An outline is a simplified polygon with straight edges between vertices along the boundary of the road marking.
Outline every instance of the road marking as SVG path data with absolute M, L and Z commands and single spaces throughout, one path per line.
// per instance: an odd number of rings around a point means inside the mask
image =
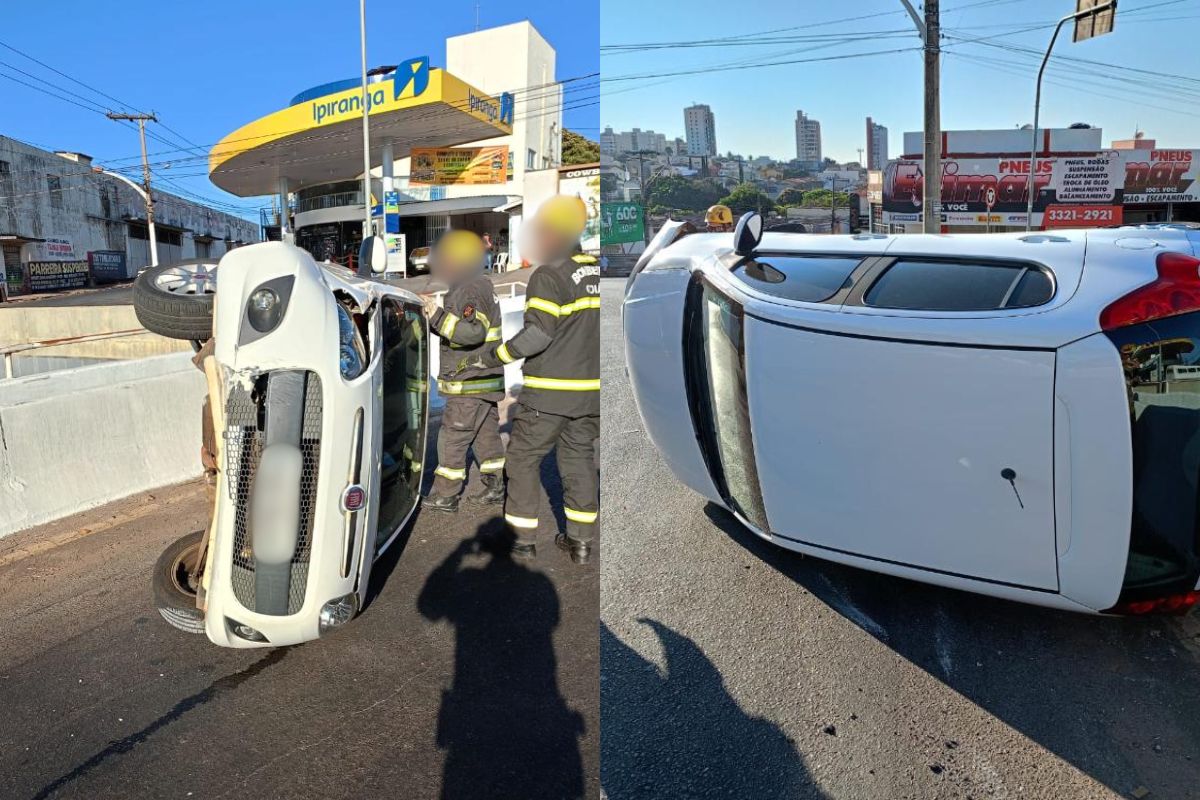
M 132 510 L 119 512 L 109 519 L 95 524 L 61 532 L 45 539 L 16 547 L 13 551 L 0 556 L 0 568 L 78 540 L 145 517 L 192 498 L 203 490 L 203 483 L 195 482 L 178 487 L 167 487 L 181 490 L 174 496 L 165 498 L 155 497 L 153 502 L 139 504 Z
M 835 609 L 872 635 L 884 642 L 888 641 L 889 635 L 885 628 L 855 605 L 841 588 L 823 573 L 819 573 L 821 580 L 832 592 L 836 601 L 834 605 Z
M 935 612 L 934 641 L 936 654 L 944 675 L 949 679 L 953 670 L 952 661 L 949 649 L 948 637 L 949 633 L 949 620 L 944 608 L 938 606 Z

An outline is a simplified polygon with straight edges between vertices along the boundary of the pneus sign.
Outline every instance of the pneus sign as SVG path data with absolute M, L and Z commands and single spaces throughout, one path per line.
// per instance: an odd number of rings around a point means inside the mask
M 1133 204 L 1172 202 L 1200 202 L 1200 150 L 1152 150 L 1148 151 L 1132 151 L 1126 156 L 1124 174 L 1124 192 L 1125 202 Z

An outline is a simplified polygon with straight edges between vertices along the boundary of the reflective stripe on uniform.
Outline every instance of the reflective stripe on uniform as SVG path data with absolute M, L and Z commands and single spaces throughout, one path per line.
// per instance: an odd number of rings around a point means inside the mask
M 499 327 L 488 328 L 485 340 L 489 342 L 494 341 L 500 341 L 502 337 L 502 329 Z
M 506 343 L 500 345 L 495 352 L 497 357 L 499 358 L 502 363 L 507 364 L 515 360 L 508 350 Z
M 443 336 L 447 338 L 451 338 L 455 330 L 459 320 L 455 315 L 449 312 L 445 312 L 444 318 L 439 330 Z
M 462 381 L 451 381 L 439 380 L 438 387 L 440 393 L 448 395 L 461 395 L 505 391 L 504 377 L 498 376 L 491 378 L 470 379 Z
M 565 391 L 600 391 L 600 379 L 559 379 L 525 375 L 523 382 L 525 387 L 530 388 Z
M 410 378 L 406 382 L 407 391 L 424 392 L 428 387 L 427 382 L 422 380 Z
M 453 481 L 460 481 L 465 479 L 466 475 L 466 469 L 459 469 L 449 468 L 440 464 L 435 470 L 435 475 L 439 475 Z
M 423 463 L 418 461 L 413 461 L 411 464 L 411 472 L 421 472 L 423 467 Z
M 598 512 L 591 512 L 583 511 L 564 506 L 565 515 L 568 520 L 579 523 L 585 523 L 590 524 L 595 522 L 597 518 Z
M 549 300 L 538 297 L 528 297 L 526 303 L 526 310 L 531 309 L 539 310 L 557 317 L 561 316 L 561 306 Z
M 537 518 L 527 518 L 505 513 L 505 518 L 506 522 L 514 527 L 526 529 L 536 528 L 538 524 Z
M 491 459 L 484 461 L 480 464 L 480 468 L 481 472 L 496 472 L 504 469 L 505 463 L 505 458 Z
M 567 315 L 576 311 L 580 311 L 588 309 L 600 309 L 600 296 L 589 296 L 576 299 L 574 302 L 561 306 L 560 310 L 563 315 Z
M 597 296 L 581 297 L 570 303 L 559 305 L 540 297 L 531 297 L 527 299 L 526 309 L 536 309 L 557 317 L 567 316 L 577 311 L 600 308 L 600 298 Z

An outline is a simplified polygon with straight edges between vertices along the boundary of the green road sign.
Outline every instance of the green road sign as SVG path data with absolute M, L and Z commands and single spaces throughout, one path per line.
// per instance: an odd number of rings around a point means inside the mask
M 601 246 L 606 245 L 639 242 L 644 242 L 643 213 L 642 206 L 638 203 L 628 202 L 601 203 Z

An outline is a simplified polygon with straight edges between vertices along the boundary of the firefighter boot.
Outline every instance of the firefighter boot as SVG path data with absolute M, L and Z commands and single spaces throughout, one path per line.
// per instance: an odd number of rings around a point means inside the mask
M 471 497 L 475 501 L 484 504 L 502 504 L 505 499 L 505 488 L 503 475 L 496 473 L 483 473 L 480 478 L 485 491 Z
M 431 493 L 423 498 L 421 507 L 431 510 L 452 513 L 459 511 L 459 497 L 456 495 L 442 495 Z

